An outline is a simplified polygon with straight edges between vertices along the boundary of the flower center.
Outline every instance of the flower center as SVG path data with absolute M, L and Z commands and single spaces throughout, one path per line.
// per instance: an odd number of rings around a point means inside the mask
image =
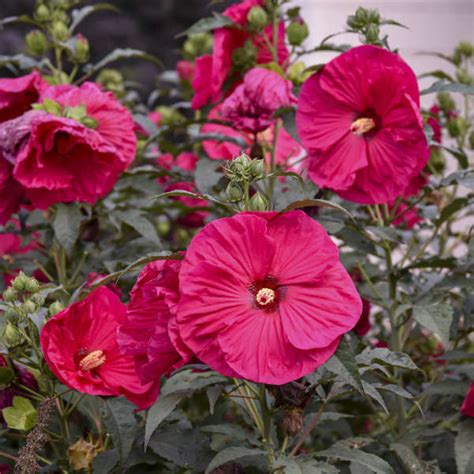
M 275 298 L 275 291 L 272 289 L 264 287 L 260 289 L 257 293 L 255 298 L 256 298 L 257 303 L 262 306 L 265 306 L 274 302 Z
M 106 359 L 104 352 L 101 350 L 96 350 L 91 352 L 90 352 L 79 360 L 78 364 L 80 369 L 84 371 L 90 371 L 95 369 L 99 367 L 105 363 Z
M 350 131 L 354 134 L 358 136 L 361 136 L 366 133 L 372 130 L 376 125 L 375 121 L 371 118 L 365 117 L 363 117 L 356 120 L 351 124 Z

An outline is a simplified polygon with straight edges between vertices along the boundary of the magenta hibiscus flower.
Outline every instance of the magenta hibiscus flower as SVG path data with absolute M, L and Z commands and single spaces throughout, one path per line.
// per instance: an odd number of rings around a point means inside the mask
M 92 395 L 115 396 L 123 395 L 140 408 L 146 408 L 155 402 L 158 394 L 159 380 L 148 383 L 142 383 L 137 376 L 133 357 L 121 354 L 117 341 L 117 330 L 125 321 L 126 306 L 120 301 L 117 295 L 106 287 L 100 287 L 83 300 L 73 304 L 47 321 L 40 335 L 41 345 L 47 364 L 59 380 L 67 386 L 80 392 Z
M 119 176 L 134 159 L 136 148 L 136 140 L 133 121 L 129 112 L 115 100 L 111 93 L 104 93 L 94 83 L 85 83 L 80 87 L 68 86 L 52 86 L 45 90 L 39 99 L 39 104 L 55 105 L 55 114 L 45 110 L 32 110 L 15 119 L 3 123 L 0 127 L 0 146 L 3 151 L 4 161 L 0 167 L 0 193 L 11 186 L 11 177 L 20 186 L 36 208 L 45 209 L 53 203 L 79 201 L 93 203 L 110 192 Z M 3 173 L 7 179 L 2 179 Z M 1 171 L 5 167 L 5 174 Z
M 143 268 L 131 292 L 131 297 L 126 314 L 125 319 L 118 332 L 118 342 L 123 353 L 134 358 L 137 372 L 141 380 L 145 383 L 159 380 L 162 375 L 180 367 L 191 359 L 192 353 L 182 341 L 178 332 L 176 321 L 176 309 L 179 298 L 178 280 L 181 261 L 173 260 L 163 260 L 150 263 Z
M 335 351 L 342 335 L 354 327 L 362 312 L 361 300 L 350 277 L 338 259 L 337 247 L 319 224 L 300 210 L 282 214 L 274 212 L 254 213 L 243 213 L 211 222 L 193 239 L 187 251 L 180 270 L 180 299 L 177 312 L 177 320 L 181 337 L 199 359 L 224 375 L 245 378 L 256 382 L 283 384 L 308 374 L 324 363 Z
M 354 48 L 334 59 L 319 72 L 310 77 L 301 88 L 296 119 L 299 135 L 309 155 L 308 173 L 315 183 L 322 187 L 332 189 L 344 198 L 356 202 L 370 204 L 389 203 L 404 192 L 411 178 L 417 175 L 426 165 L 429 155 L 428 145 L 423 130 L 423 122 L 419 110 L 419 92 L 415 75 L 409 66 L 397 55 L 378 47 L 366 45 Z
M 461 407 L 461 413 L 466 416 L 473 417 L 474 417 L 474 382 L 472 382 Z

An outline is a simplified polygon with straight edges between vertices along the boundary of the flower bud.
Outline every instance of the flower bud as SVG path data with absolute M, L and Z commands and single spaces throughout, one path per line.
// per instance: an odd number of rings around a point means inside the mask
M 369 9 L 367 12 L 367 19 L 368 23 L 372 23 L 379 24 L 380 20 L 380 15 L 377 9 Z
M 84 36 L 79 34 L 75 37 L 74 54 L 74 60 L 80 63 L 83 63 L 87 61 L 89 57 L 90 49 L 88 40 Z
M 64 305 L 61 302 L 57 301 L 56 301 L 49 306 L 48 311 L 50 316 L 53 316 L 58 313 L 64 309 Z
M 21 343 L 23 339 L 21 334 L 15 326 L 8 321 L 5 326 L 2 338 L 4 343 L 7 348 L 12 348 L 17 346 Z
M 28 50 L 32 55 L 37 56 L 41 56 L 47 51 L 48 47 L 48 42 L 46 36 L 39 30 L 34 30 L 27 34 L 25 40 Z
M 160 116 L 160 125 L 176 125 L 182 123 L 184 120 L 184 118 L 180 112 L 176 109 L 171 107 L 165 106 L 159 106 L 156 110 Z
M 251 161 L 250 172 L 253 177 L 258 178 L 263 177 L 265 173 L 265 163 L 263 159 L 255 159 Z
M 16 290 L 14 288 L 10 287 L 11 288 L 7 288 L 3 293 L 3 299 L 7 302 L 13 302 L 17 300 L 18 298 L 18 294 Z
M 465 68 L 458 68 L 456 71 L 456 78 L 458 82 L 464 84 L 468 85 L 472 85 L 474 82 L 474 77 L 471 75 L 469 73 Z
M 243 47 L 235 49 L 232 54 L 232 60 L 234 67 L 238 70 L 246 70 L 250 68 L 255 64 L 257 56 L 257 49 L 253 43 L 249 40 L 247 40 Z
M 34 313 L 37 309 L 37 308 L 36 304 L 32 301 L 30 300 L 26 300 L 20 307 L 20 311 L 21 311 L 26 315 Z
M 430 169 L 433 169 L 436 173 L 441 175 L 443 172 L 445 168 L 445 159 L 441 150 L 437 147 L 434 148 L 431 148 L 430 161 Z
M 441 109 L 447 114 L 451 111 L 455 109 L 455 103 L 451 96 L 448 92 L 441 92 L 437 94 L 437 99 Z
M 305 63 L 301 61 L 297 61 L 290 66 L 287 70 L 287 75 L 289 80 L 293 82 L 295 85 L 299 85 L 303 83 L 312 73 L 312 71 L 305 71 L 306 67 Z
M 454 53 L 453 58 L 454 63 L 458 66 L 462 63 L 463 59 L 470 59 L 474 54 L 474 44 L 467 41 L 461 41 L 456 48 Z
M 260 6 L 256 6 L 251 8 L 247 15 L 247 19 L 250 29 L 255 31 L 259 31 L 263 29 L 268 23 L 268 16 L 265 10 Z
M 304 425 L 303 410 L 300 408 L 292 408 L 286 410 L 282 422 L 282 429 L 285 434 L 292 437 L 296 435 L 303 429 Z
M 459 136 L 460 135 L 460 131 L 459 122 L 457 118 L 455 119 L 449 120 L 447 124 L 448 131 L 451 137 L 455 138 Z
M 237 183 L 229 182 L 226 189 L 226 194 L 230 202 L 238 202 L 242 200 L 243 198 L 243 193 L 242 189 Z
M 183 53 L 186 58 L 191 60 L 208 52 L 212 49 L 212 42 L 213 44 L 212 36 L 207 33 L 203 33 L 191 34 L 185 42 L 183 46 Z
M 380 31 L 379 27 L 375 24 L 374 23 L 370 23 L 367 28 L 365 34 L 365 38 L 367 43 L 369 44 L 373 44 L 377 42 L 379 38 Z
M 40 285 L 36 278 L 30 277 L 26 280 L 25 285 L 25 290 L 31 293 L 35 293 L 40 290 Z
M 125 89 L 124 84 L 124 80 L 122 74 L 118 71 L 114 69 L 106 68 L 101 71 L 97 77 L 96 82 L 103 86 L 103 88 L 114 93 L 115 95 L 119 96 L 124 93 Z
M 249 207 L 250 205 L 250 210 L 259 211 L 267 211 L 268 209 L 268 202 L 266 198 L 259 192 L 256 192 L 252 197 L 250 200 Z
M 67 41 L 70 37 L 70 33 L 69 29 L 63 21 L 56 21 L 53 25 L 51 31 L 51 33 L 53 37 L 56 41 L 62 42 Z
M 364 25 L 368 22 L 369 16 L 369 12 L 366 8 L 360 7 L 358 7 L 356 11 L 355 16 L 356 20 L 361 24 Z
M 28 278 L 23 272 L 20 272 L 15 278 L 12 283 L 11 287 L 17 291 L 17 292 L 21 292 L 25 290 L 26 289 L 26 285 L 28 281 L 29 276 Z
M 41 22 L 44 22 L 50 20 L 50 12 L 47 6 L 43 4 L 38 6 L 36 10 L 34 15 L 37 20 Z
M 34 294 L 33 294 L 30 299 L 32 302 L 39 306 L 41 306 L 44 304 L 45 300 L 45 296 L 39 292 Z
M 10 323 L 15 324 L 19 321 L 19 316 L 18 311 L 16 306 L 11 306 L 6 309 L 4 313 L 4 317 L 5 317 L 7 321 L 12 322 Z
M 309 31 L 308 27 L 305 22 L 301 19 L 297 19 L 291 21 L 286 30 L 288 40 L 291 45 L 296 46 L 301 45 L 304 40 L 309 36 Z

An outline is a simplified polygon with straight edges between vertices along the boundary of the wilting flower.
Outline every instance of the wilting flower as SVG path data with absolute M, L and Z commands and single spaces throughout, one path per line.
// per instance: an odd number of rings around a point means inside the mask
M 118 331 L 118 342 L 123 353 L 134 358 L 137 372 L 143 383 L 159 381 L 160 377 L 180 367 L 191 359 L 192 354 L 182 341 L 178 332 L 176 321 L 176 309 L 179 298 L 178 280 L 181 261 L 177 260 L 163 260 L 149 263 L 142 270 L 131 292 L 131 297 L 124 320 Z
M 104 93 L 94 83 L 85 83 L 80 87 L 66 86 L 52 86 L 42 93 L 36 110 L 29 111 L 17 118 L 4 123 L 0 127 L 0 146 L 5 160 L 13 166 L 11 176 L 24 190 L 26 195 L 37 208 L 44 209 L 53 203 L 78 201 L 92 203 L 109 193 L 119 176 L 128 166 L 134 158 L 136 147 L 136 140 L 133 121 L 129 112 L 115 100 L 111 93 Z
M 249 133 L 258 133 L 270 127 L 274 121 L 274 113 L 280 108 L 291 107 L 296 101 L 292 91 L 293 86 L 291 82 L 283 78 L 277 73 L 273 71 L 261 68 L 254 68 L 245 74 L 243 82 L 235 90 L 223 103 L 220 110 L 223 119 L 231 121 L 234 128 L 245 131 Z
M 188 248 L 180 270 L 180 299 L 177 312 L 177 319 L 181 337 L 199 359 L 224 375 L 245 378 L 256 382 L 283 384 L 308 374 L 321 365 L 334 353 L 342 335 L 354 327 L 362 311 L 361 300 L 350 277 L 339 260 L 337 247 L 319 224 L 301 211 L 294 211 L 283 214 L 274 212 L 244 213 L 211 222 L 194 238 Z
M 159 388 L 158 381 L 143 384 L 137 376 L 133 357 L 121 354 L 117 341 L 117 330 L 125 321 L 125 315 L 127 308 L 112 291 L 104 287 L 99 287 L 84 300 L 73 304 L 47 321 L 41 333 L 40 340 L 46 362 L 52 371 L 63 384 L 80 392 L 92 395 L 113 396 L 123 395 L 140 408 L 146 408 L 156 400 Z
M 0 79 L 0 123 L 18 117 L 31 108 L 31 105 L 37 101 L 42 90 L 47 86 L 38 72 L 34 71 L 32 73 L 18 78 L 14 78 Z
M 427 162 L 429 154 L 427 143 L 423 130 L 423 122 L 419 110 L 419 94 L 416 76 L 407 64 L 397 55 L 378 47 L 366 45 L 354 48 L 334 59 L 319 72 L 310 77 L 301 88 L 296 119 L 299 135 L 309 155 L 308 174 L 319 186 L 332 189 L 342 197 L 360 203 L 390 203 L 406 189 L 411 178 L 419 174 Z
M 461 413 L 466 416 L 473 417 L 474 417 L 474 382 L 472 382 L 461 407 Z
M 228 27 L 217 28 L 214 32 L 214 39 L 213 54 L 199 57 L 196 61 L 192 85 L 195 93 L 192 103 L 193 108 L 200 108 L 210 102 L 214 103 L 222 96 L 224 83 L 229 77 L 233 63 L 232 56 L 235 50 L 244 46 L 245 42 L 250 39 L 250 34 L 245 29 L 247 22 L 247 15 L 251 8 L 262 4 L 263 0 L 244 0 L 227 8 L 222 14 L 244 28 Z M 261 35 L 256 35 L 251 38 L 256 50 L 256 64 L 262 64 L 268 63 L 274 60 L 266 42 L 262 35 L 266 35 L 270 43 L 273 44 L 273 25 L 268 25 L 263 31 Z M 277 54 L 279 63 L 284 64 L 288 57 L 288 51 L 285 42 L 285 32 L 284 23 L 280 22 L 277 31 L 278 38 L 277 43 Z

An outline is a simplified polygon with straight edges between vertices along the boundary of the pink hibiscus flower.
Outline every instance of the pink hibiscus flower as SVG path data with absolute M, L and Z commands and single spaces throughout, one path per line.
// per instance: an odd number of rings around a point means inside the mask
M 293 84 L 289 81 L 283 78 L 277 73 L 273 71 L 261 68 L 253 68 L 245 74 L 243 83 L 237 87 L 233 93 L 224 101 L 220 109 L 220 112 L 224 120 L 228 120 L 232 122 L 234 128 L 251 133 L 258 133 L 270 127 L 274 121 L 274 114 L 279 108 L 286 107 L 291 107 L 296 101 L 292 92 Z
M 461 407 L 461 413 L 465 416 L 474 417 L 474 383 L 471 383 L 470 387 L 468 391 Z
M 42 330 L 40 340 L 46 362 L 54 374 L 63 384 L 80 392 L 92 395 L 113 396 L 123 395 L 142 409 L 146 408 L 156 401 L 159 388 L 159 380 L 143 384 L 136 375 L 134 357 L 121 354 L 117 341 L 117 330 L 125 321 L 126 306 L 120 302 L 118 296 L 106 287 L 100 287 L 83 300 L 73 304 L 48 320 Z
M 183 60 L 179 61 L 178 61 L 176 65 L 176 69 L 178 76 L 180 80 L 185 82 L 190 83 L 193 81 L 194 75 L 194 69 L 195 67 L 193 63 L 189 61 Z
M 177 320 L 181 337 L 199 359 L 224 375 L 243 378 L 262 383 L 283 384 L 308 374 L 324 363 L 335 351 L 342 335 L 354 327 L 361 314 L 362 306 L 360 298 L 350 277 L 339 260 L 337 247 L 319 224 L 300 210 L 282 214 L 274 212 L 244 213 L 211 222 L 193 239 L 187 250 L 180 272 L 180 299 L 177 312 Z
M 162 260 L 149 263 L 142 270 L 131 292 L 130 300 L 124 321 L 118 332 L 118 342 L 123 353 L 134 358 L 137 372 L 143 383 L 152 382 L 160 379 L 161 375 L 168 374 L 191 360 L 192 354 L 182 341 L 178 332 L 176 321 L 176 309 L 179 298 L 178 280 L 181 261 L 173 260 Z
M 79 201 L 93 204 L 110 192 L 119 176 L 134 159 L 136 148 L 136 137 L 134 133 L 134 124 L 130 113 L 116 101 L 111 93 L 104 93 L 94 83 L 85 83 L 80 87 L 66 85 L 50 87 L 41 95 L 40 102 L 46 99 L 57 102 L 59 109 L 85 113 L 89 122 L 88 127 L 76 119 L 55 115 L 42 110 L 30 111 L 18 118 L 6 122 L 0 126 L 0 142 L 5 160 L 13 165 L 11 177 L 24 188 L 25 193 L 35 207 L 45 209 L 53 203 Z
M 228 17 L 235 23 L 244 28 L 227 27 L 219 28 L 214 31 L 214 46 L 212 55 L 205 55 L 197 59 L 195 64 L 194 77 L 192 84 L 195 94 L 192 103 L 194 109 L 200 108 L 210 102 L 216 102 L 222 96 L 224 83 L 229 76 L 232 68 L 232 55 L 235 50 L 243 46 L 250 35 L 245 29 L 247 22 L 247 15 L 252 7 L 263 4 L 263 0 L 244 0 L 236 4 L 232 5 L 224 11 L 223 15 Z M 257 64 L 263 64 L 273 61 L 272 55 L 262 37 L 257 35 L 251 38 L 257 49 Z M 278 26 L 278 62 L 283 65 L 288 57 L 288 51 L 285 42 L 285 31 L 284 24 L 282 21 Z M 265 28 L 263 32 L 272 44 L 273 40 L 273 27 L 270 25 Z
M 309 155 L 308 172 L 311 179 L 321 187 L 332 189 L 345 199 L 360 203 L 372 204 L 390 203 L 406 189 L 411 178 L 419 174 L 428 161 L 429 151 L 423 129 L 423 121 L 419 111 L 419 94 L 416 76 L 407 64 L 397 55 L 375 46 L 365 45 L 350 50 L 331 61 L 319 72 L 310 77 L 301 88 L 296 119 L 299 135 Z
M 18 117 L 31 108 L 31 105 L 37 101 L 41 93 L 47 86 L 37 71 L 31 72 L 33 73 L 17 78 L 0 79 L 0 123 Z

